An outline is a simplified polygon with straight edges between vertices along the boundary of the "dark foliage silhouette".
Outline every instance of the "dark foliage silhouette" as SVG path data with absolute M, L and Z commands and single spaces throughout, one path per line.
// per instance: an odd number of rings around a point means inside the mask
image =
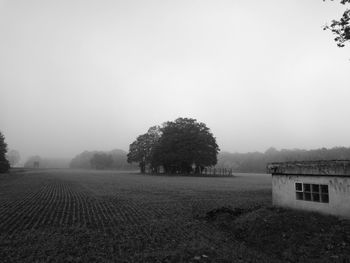
M 10 167 L 10 165 L 7 159 L 6 158 L 7 148 L 7 144 L 6 144 L 4 135 L 0 132 L 0 173 L 4 173 L 8 171 Z
M 350 41 L 350 9 L 346 9 L 343 14 L 341 18 L 332 20 L 330 25 L 326 25 L 324 28 L 325 30 L 329 30 L 336 36 L 334 40 L 336 40 L 335 41 L 339 47 L 344 47 L 346 42 Z M 350 0 L 341 0 L 340 3 L 344 5 L 350 4 Z
M 142 173 L 146 172 L 146 166 L 150 168 L 151 172 L 158 172 L 161 166 L 166 173 L 179 173 L 184 174 L 194 172 L 199 173 L 206 167 L 215 165 L 217 162 L 217 156 L 219 149 L 215 138 L 206 125 L 191 118 L 179 118 L 174 121 L 169 121 L 163 124 L 162 128 L 155 126 L 149 129 L 147 133 L 139 136 L 130 146 L 128 157 L 128 162 L 138 162 Z
M 127 155 L 127 161 L 130 163 L 134 162 L 139 163 L 139 165 L 141 173 L 145 173 L 146 169 L 146 166 L 151 164 L 152 160 L 152 156 L 154 151 L 154 147 L 155 145 L 158 141 L 161 135 L 160 127 L 158 126 L 153 126 L 144 134 L 137 137 L 137 138 L 131 145 L 130 143 L 129 152 Z

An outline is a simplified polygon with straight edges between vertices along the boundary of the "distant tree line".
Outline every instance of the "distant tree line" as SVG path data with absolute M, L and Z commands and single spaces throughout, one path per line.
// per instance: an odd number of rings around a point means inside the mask
M 66 158 L 45 158 L 38 155 L 34 155 L 36 156 L 31 156 L 28 158 L 24 164 L 24 167 L 27 168 L 68 168 L 70 160 Z
M 176 174 L 200 173 L 206 167 L 214 166 L 217 162 L 217 156 L 219 149 L 215 138 L 208 127 L 204 123 L 198 122 L 194 119 L 188 118 L 179 118 L 174 121 L 168 121 L 161 126 L 153 126 L 144 134 L 138 136 L 134 142 L 130 144 L 128 156 L 128 162 L 132 163 L 134 162 L 139 164 L 140 170 L 143 174 L 147 171 L 154 173 L 158 173 L 162 170 L 166 173 Z
M 69 167 L 77 169 L 105 169 L 126 170 L 136 170 L 138 166 L 127 163 L 127 152 L 122 150 L 116 149 L 108 152 L 98 151 L 85 151 L 79 154 L 70 161 Z
M 218 158 L 218 162 L 217 167 L 228 168 L 232 168 L 234 172 L 261 173 L 265 173 L 267 163 L 274 162 L 301 161 L 328 160 L 343 160 L 345 159 L 350 160 L 350 148 L 342 147 L 336 147 L 329 149 L 324 148 L 311 150 L 294 149 L 290 150 L 286 149 L 278 150 L 272 147 L 263 153 L 259 152 L 243 153 L 235 153 L 223 152 L 219 153 Z

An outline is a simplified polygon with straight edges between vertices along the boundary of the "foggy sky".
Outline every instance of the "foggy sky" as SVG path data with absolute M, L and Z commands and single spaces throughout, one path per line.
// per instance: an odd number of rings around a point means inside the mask
M 350 126 L 347 119 L 350 112 L 349 89 L 350 52 L 348 47 L 341 49 L 337 47 L 330 32 L 323 31 L 322 27 L 332 19 L 340 17 L 345 7 L 338 3 L 319 0 L 255 0 L 251 1 L 237 0 L 226 1 L 182 0 L 75 1 L 71 0 L 49 1 L 6 1 L 0 0 L 0 127 L 10 148 L 17 149 L 24 156 L 37 154 L 42 156 L 71 157 L 85 150 L 110 150 L 116 148 L 127 150 L 130 143 L 151 126 L 181 117 L 190 117 L 206 123 L 216 137 L 221 150 L 234 152 L 265 151 L 268 147 L 309 149 L 323 147 L 350 146 Z

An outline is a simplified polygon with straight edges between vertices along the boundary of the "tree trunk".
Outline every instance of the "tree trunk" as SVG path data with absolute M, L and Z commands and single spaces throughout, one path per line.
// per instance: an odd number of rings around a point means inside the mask
M 139 167 L 140 165 L 140 171 L 143 175 L 145 172 L 145 163 L 144 162 L 140 162 Z

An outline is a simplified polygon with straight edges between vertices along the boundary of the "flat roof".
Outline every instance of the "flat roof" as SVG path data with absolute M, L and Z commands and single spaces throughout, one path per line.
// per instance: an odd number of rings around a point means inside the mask
M 312 175 L 335 176 L 350 176 L 350 160 L 321 160 L 317 161 L 303 161 L 287 162 L 283 162 L 269 163 L 267 166 L 267 172 L 273 175 Z

